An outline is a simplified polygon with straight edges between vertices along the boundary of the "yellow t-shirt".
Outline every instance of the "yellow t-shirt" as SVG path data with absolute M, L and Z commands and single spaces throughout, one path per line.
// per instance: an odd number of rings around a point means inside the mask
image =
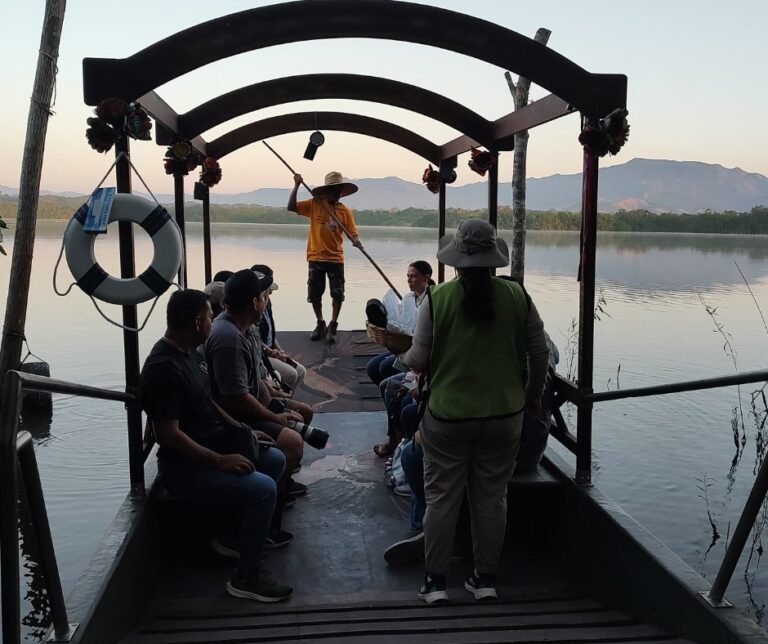
M 352 213 L 344 204 L 336 203 L 335 207 L 326 201 L 314 198 L 309 200 L 297 201 L 297 214 L 310 218 L 310 229 L 307 244 L 307 261 L 343 263 L 344 259 L 343 247 L 344 233 L 335 221 L 331 217 L 329 213 L 333 212 L 337 220 L 342 223 L 353 237 L 358 234 Z

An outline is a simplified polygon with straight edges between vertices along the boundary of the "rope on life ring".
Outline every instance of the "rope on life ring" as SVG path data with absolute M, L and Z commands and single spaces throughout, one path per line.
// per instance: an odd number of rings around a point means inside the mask
M 83 228 L 88 209 L 87 204 L 81 206 L 67 225 L 63 240 L 68 266 L 79 288 L 93 298 L 116 305 L 133 305 L 158 297 L 170 287 L 181 266 L 183 247 L 180 232 L 175 222 L 164 207 L 136 195 L 115 194 L 108 223 L 123 221 L 134 223 L 142 227 L 153 241 L 154 255 L 150 266 L 141 274 L 136 277 L 124 279 L 112 277 L 99 265 L 94 254 L 95 235 L 86 233 Z

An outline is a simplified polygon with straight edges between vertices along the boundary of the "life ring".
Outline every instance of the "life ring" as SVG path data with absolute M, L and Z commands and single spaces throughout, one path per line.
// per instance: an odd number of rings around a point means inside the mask
M 148 268 L 137 277 L 122 279 L 110 276 L 96 261 L 94 253 L 95 234 L 86 233 L 83 228 L 88 210 L 87 203 L 80 207 L 68 224 L 64 234 L 64 242 L 67 264 L 78 286 L 87 294 L 101 301 L 119 305 L 137 304 L 155 298 L 167 290 L 178 273 L 182 259 L 182 241 L 179 229 L 165 208 L 139 196 L 131 194 L 115 194 L 110 212 L 109 223 L 127 221 L 141 226 L 152 239 L 154 248 L 153 260 Z

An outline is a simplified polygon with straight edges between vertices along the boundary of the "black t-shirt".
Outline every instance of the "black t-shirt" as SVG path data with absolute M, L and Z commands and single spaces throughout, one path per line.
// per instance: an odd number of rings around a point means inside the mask
M 178 420 L 180 429 L 196 442 L 205 447 L 215 450 L 222 433 L 226 428 L 220 415 L 211 402 L 211 391 L 207 366 L 199 351 L 184 352 L 162 339 L 155 344 L 145 362 L 141 374 L 141 397 L 142 407 L 151 420 Z M 157 456 L 174 459 L 174 453 L 162 447 Z

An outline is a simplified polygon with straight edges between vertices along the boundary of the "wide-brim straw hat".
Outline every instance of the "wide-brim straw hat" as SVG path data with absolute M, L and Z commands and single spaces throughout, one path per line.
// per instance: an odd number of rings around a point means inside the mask
M 350 182 L 345 182 L 341 173 L 339 172 L 331 171 L 325 177 L 325 184 L 321 186 L 315 187 L 312 191 L 312 195 L 317 197 L 326 193 L 329 189 L 336 188 L 341 188 L 341 192 L 340 197 L 344 197 L 352 194 L 358 191 L 358 186 Z
M 495 228 L 487 222 L 479 219 L 469 219 L 462 222 L 454 234 L 446 234 L 439 240 L 439 249 L 436 256 L 439 261 L 446 265 L 457 268 L 497 268 L 507 266 L 509 262 L 509 249 L 503 239 L 497 237 Z

